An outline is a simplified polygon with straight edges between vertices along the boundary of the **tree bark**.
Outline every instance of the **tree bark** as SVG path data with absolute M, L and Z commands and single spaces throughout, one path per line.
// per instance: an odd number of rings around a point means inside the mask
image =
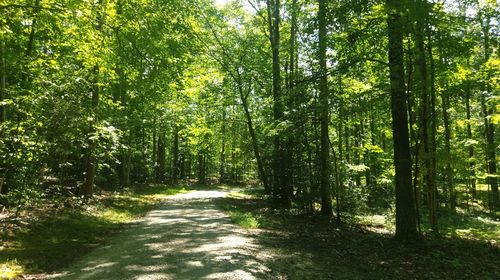
M 174 138 L 172 150 L 173 154 L 172 161 L 172 166 L 171 170 L 172 182 L 173 184 L 177 184 L 179 169 L 178 162 L 179 164 L 179 129 L 178 125 L 174 125 Z
M 344 170 L 345 170 L 342 166 L 343 158 L 344 154 L 343 153 L 343 121 L 342 117 L 344 114 L 343 105 L 344 107 L 343 100 L 342 76 L 340 73 L 338 76 L 339 100 L 339 107 L 338 130 L 338 136 L 339 134 L 338 143 L 338 152 L 339 150 L 336 171 L 336 176 L 338 181 L 335 199 L 336 201 L 336 215 L 337 223 L 339 224 L 341 223 L 342 201 L 344 189 Z
M 438 193 L 436 179 L 437 175 L 436 174 L 437 170 L 436 166 L 437 162 L 437 153 L 436 132 L 437 128 L 436 107 L 436 98 L 435 75 L 435 64 L 433 56 L 432 47 L 432 40 L 431 31 L 429 27 L 427 27 L 428 43 L 427 49 L 428 53 L 430 76 L 430 93 L 429 124 L 430 128 L 429 133 L 430 154 L 429 155 L 431 163 L 431 168 L 429 171 L 429 178 L 431 185 L 431 189 L 433 197 L 435 210 L 434 215 L 434 230 L 437 231 L 437 207 L 439 206 Z M 423 2 L 427 5 L 427 0 Z M 453 194 L 449 193 L 450 197 Z
M 423 149 L 424 154 L 423 158 L 425 169 L 425 188 L 424 190 L 427 194 L 427 205 L 429 209 L 429 219 L 433 231 L 437 231 L 437 204 L 436 195 L 437 193 L 435 179 L 435 168 L 433 168 L 434 155 L 433 152 L 433 144 L 435 140 L 433 136 L 432 127 L 432 109 L 429 91 L 428 68 L 427 70 L 425 40 L 424 40 L 425 24 L 424 20 L 427 18 L 427 11 L 423 15 L 419 15 L 422 13 L 421 9 L 427 9 L 427 0 L 420 0 L 417 7 L 419 12 L 415 11 L 418 16 L 416 23 L 415 41 L 417 49 L 416 67 L 419 74 L 419 85 L 421 93 L 421 114 L 420 123 L 422 132 L 421 137 L 422 137 Z
M 476 198 L 476 180 L 474 154 L 474 147 L 471 143 L 468 148 L 469 157 L 468 162 L 469 160 L 470 178 L 470 182 L 472 197 Z M 471 140 L 472 140 L 471 117 L 471 113 L 470 98 L 471 90 L 469 85 L 467 85 L 466 92 L 466 104 L 467 126 L 467 138 Z
M 240 96 L 241 98 L 242 104 L 245 114 L 247 124 L 249 133 L 252 141 L 252 145 L 257 163 L 258 170 L 260 178 L 264 186 L 267 195 L 271 194 L 271 187 L 269 186 L 263 162 L 261 157 L 260 150 L 257 139 L 250 112 L 248 106 L 248 101 L 246 96 Z
M 267 0 L 268 23 L 272 50 L 272 68 L 273 100 L 273 115 L 276 126 L 278 126 L 283 120 L 284 115 L 283 110 L 281 87 L 280 52 L 280 0 Z M 291 199 L 288 195 L 288 188 L 286 185 L 286 176 L 287 164 L 284 159 L 284 155 L 285 149 L 282 142 L 282 134 L 278 129 L 275 133 L 274 140 L 273 165 L 273 203 L 275 207 L 280 207 L 289 208 L 291 205 Z
M 155 117 L 153 121 L 153 125 L 152 146 L 153 144 L 152 151 L 152 156 L 153 174 L 153 180 L 155 183 L 158 177 L 157 171 L 157 134 L 156 119 Z
M 327 72 L 326 59 L 327 40 L 326 23 L 326 0 L 318 0 L 319 7 L 318 14 L 318 24 L 319 28 L 318 32 L 319 46 L 319 64 L 322 75 L 319 81 L 319 96 L 320 124 L 321 135 L 320 140 L 320 177 L 321 209 L 321 214 L 327 216 L 332 216 L 332 204 L 330 184 L 330 173 L 329 158 L 330 154 L 329 143 L 329 96 L 327 79 L 327 75 L 323 75 Z
M 6 58 L 5 43 L 3 39 L 4 38 L 0 38 L 0 124 L 6 120 L 6 107 L 3 103 L 6 97 L 6 83 L 7 75 Z
M 227 107 L 223 106 L 222 110 L 222 116 L 221 137 L 221 142 L 222 140 L 221 147 L 220 157 L 219 178 L 219 183 L 223 183 L 225 179 L 225 159 L 226 134 L 226 121 L 227 115 L 226 108 Z
M 80 192 L 86 197 L 90 197 L 93 196 L 94 188 L 94 182 L 97 169 L 97 162 L 96 153 L 97 143 L 96 138 L 97 108 L 99 103 L 100 93 L 99 79 L 100 71 L 97 63 L 92 70 L 94 81 L 94 85 L 92 90 L 91 99 L 90 115 L 92 120 L 90 122 L 89 132 L 87 137 L 86 158 L 84 175 L 84 181 Z M 104 20 L 104 0 L 99 0 L 97 7 L 97 21 L 96 30 L 102 37 L 102 23 Z
M 454 182 L 452 165 L 451 148 L 451 130 L 448 111 L 449 105 L 448 97 L 446 93 L 442 93 L 441 96 L 442 101 L 443 119 L 445 131 L 445 144 L 446 160 L 445 169 L 447 186 L 449 197 L 449 206 L 452 211 L 455 211 L 456 205 L 456 196 L 454 188 Z
M 412 189 L 411 166 L 411 160 L 409 142 L 408 122 L 404 75 L 403 36 L 403 23 L 401 19 L 401 13 L 404 9 L 404 2 L 396 0 L 386 0 L 388 11 L 388 17 L 387 21 L 388 29 L 388 46 L 391 93 L 391 103 L 392 123 L 394 147 L 394 154 L 396 193 L 396 238 L 405 241 L 411 240 L 417 238 L 415 207 L 413 197 Z
M 90 112 L 91 120 L 89 125 L 89 129 L 87 134 L 85 154 L 84 173 L 84 181 L 80 190 L 81 194 L 87 197 L 93 196 L 94 190 L 94 182 L 97 169 L 97 160 L 95 152 L 97 146 L 96 135 L 96 110 L 98 105 L 100 89 L 99 84 L 98 86 L 99 67 L 96 65 L 93 70 L 94 80 L 95 78 L 94 85 L 91 95 L 91 103 Z
M 166 155 L 166 148 L 164 136 L 164 132 L 160 129 L 158 138 L 157 149 L 157 169 L 156 176 L 157 174 L 156 181 L 158 183 L 164 183 L 165 179 L 165 175 Z

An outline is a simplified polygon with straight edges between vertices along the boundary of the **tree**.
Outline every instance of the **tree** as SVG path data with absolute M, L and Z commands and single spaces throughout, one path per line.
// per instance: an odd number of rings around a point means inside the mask
M 318 0 L 319 7 L 318 12 L 318 33 L 319 47 L 318 51 L 321 77 L 319 83 L 319 102 L 321 135 L 320 142 L 321 147 L 320 158 L 320 173 L 321 205 L 321 213 L 326 216 L 330 216 L 332 212 L 332 205 L 330 183 L 330 170 L 329 159 L 330 145 L 328 127 L 329 129 L 329 104 L 328 77 L 326 74 L 327 70 L 326 61 L 326 50 L 327 43 L 326 34 L 326 1 Z
M 389 71 L 390 71 L 391 97 L 392 124 L 394 147 L 394 156 L 396 192 L 396 238 L 403 240 L 411 240 L 417 237 L 415 208 L 412 189 L 411 164 L 409 141 L 408 123 L 404 76 L 403 43 L 403 28 L 401 12 L 407 7 L 404 1 L 386 0 L 386 6 L 388 17 L 387 21 L 388 35 Z

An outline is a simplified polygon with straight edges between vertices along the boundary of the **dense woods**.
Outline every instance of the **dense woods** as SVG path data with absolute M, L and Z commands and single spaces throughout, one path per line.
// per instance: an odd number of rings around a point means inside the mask
M 251 182 L 261 185 L 276 209 L 296 209 L 302 213 L 332 216 L 338 224 L 350 223 L 360 215 L 380 214 L 395 222 L 395 237 L 403 243 L 431 233 L 439 234 L 441 216 L 481 212 L 495 215 L 500 207 L 498 175 L 500 106 L 500 59 L 498 55 L 498 3 L 490 0 L 372 0 L 319 1 L 307 0 L 226 1 L 190 0 L 0 0 L 0 203 L 5 211 L 13 214 L 47 201 L 58 203 L 69 197 L 90 198 L 101 191 L 119 191 L 138 184 L 196 182 L 201 184 Z

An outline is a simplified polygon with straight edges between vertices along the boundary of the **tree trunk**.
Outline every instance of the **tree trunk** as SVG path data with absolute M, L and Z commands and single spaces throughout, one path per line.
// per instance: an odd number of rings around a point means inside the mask
M 157 149 L 157 169 L 156 176 L 157 174 L 156 181 L 158 183 L 164 183 L 165 179 L 165 175 L 166 155 L 166 148 L 164 136 L 164 132 L 160 129 L 158 138 Z
M 177 184 L 179 169 L 178 162 L 179 164 L 179 129 L 177 125 L 174 125 L 174 138 L 172 150 L 173 154 L 172 161 L 172 166 L 171 170 L 172 182 L 173 184 Z
M 84 181 L 80 191 L 85 197 L 89 197 L 93 196 L 94 188 L 94 181 L 96 173 L 97 167 L 97 159 L 95 153 L 97 142 L 95 138 L 96 128 L 96 110 L 98 105 L 100 89 L 99 84 L 98 86 L 99 67 L 96 65 L 93 70 L 94 80 L 94 87 L 91 94 L 91 106 L 90 111 L 91 119 L 87 136 L 85 154 L 86 152 L 84 167 Z
M 320 146 L 321 146 L 319 164 L 320 162 L 320 182 L 321 204 L 321 214 L 327 216 L 332 216 L 332 204 L 330 184 L 330 173 L 329 158 L 330 154 L 329 143 L 329 96 L 327 78 L 326 51 L 327 47 L 326 36 L 326 0 L 318 0 L 319 7 L 318 14 L 318 24 L 319 28 L 318 32 L 319 46 L 319 60 L 320 70 L 322 74 L 319 83 L 319 99 L 320 121 L 320 131 L 321 129 Z
M 152 154 L 153 174 L 153 181 L 156 182 L 158 177 L 157 156 L 157 134 L 156 121 L 156 117 L 153 121 L 153 136 L 152 134 L 153 140 L 152 138 L 153 141 L 152 146 L 153 144 L 152 150 Z
M 429 27 L 427 28 L 428 36 L 428 53 L 430 76 L 430 97 L 429 120 L 429 124 L 430 128 L 429 135 L 430 152 L 429 156 L 431 161 L 431 168 L 429 172 L 431 187 L 434 203 L 434 207 L 436 207 L 434 214 L 435 215 L 434 228 L 437 232 L 437 208 L 439 205 L 438 193 L 436 179 L 437 175 L 436 174 L 437 170 L 436 165 L 437 158 L 436 157 L 437 152 L 436 133 L 437 128 L 436 107 L 436 99 L 435 76 L 435 64 L 432 51 L 432 40 L 431 31 Z M 449 193 L 450 197 L 453 194 Z
M 267 6 L 269 33 L 272 50 L 273 104 L 273 115 L 275 123 L 278 126 L 283 120 L 284 115 L 283 110 L 281 87 L 280 53 L 280 0 L 267 0 Z M 287 196 L 288 192 L 288 188 L 284 185 L 286 182 L 286 176 L 287 164 L 283 158 L 285 149 L 282 142 L 282 136 L 280 131 L 276 131 L 274 138 L 273 167 L 273 202 L 274 206 L 288 208 L 291 206 L 291 202 L 290 197 Z
M 469 156 L 469 160 L 468 158 L 469 163 L 470 175 L 470 182 L 472 197 L 476 198 L 476 181 L 474 153 L 474 147 L 471 143 L 468 148 Z M 471 118 L 471 114 L 470 97 L 471 90 L 469 85 L 467 85 L 466 92 L 466 104 L 467 126 L 467 139 L 472 140 Z
M 346 170 L 342 167 L 343 155 L 344 157 L 343 150 L 343 121 L 342 117 L 344 114 L 343 106 L 344 106 L 343 102 L 342 81 L 342 77 L 340 73 L 338 76 L 339 98 L 340 98 L 339 105 L 338 131 L 339 138 L 338 141 L 338 147 L 339 153 L 337 161 L 338 163 L 336 169 L 337 179 L 338 181 L 336 193 L 336 215 L 337 223 L 339 224 L 341 223 L 342 201 L 344 189 L 344 170 Z
M 131 161 L 131 157 L 130 150 L 128 149 L 123 153 L 122 160 L 122 186 L 123 188 L 127 188 L 130 187 L 130 179 Z
M 396 0 L 386 0 L 388 11 L 388 45 L 391 94 L 391 106 L 394 149 L 395 178 L 396 186 L 396 238 L 405 241 L 417 238 L 415 207 L 412 190 L 411 165 L 411 160 L 409 142 L 408 122 L 404 75 L 403 38 L 403 23 L 401 19 L 401 13 L 404 9 L 404 2 Z
M 489 116 L 493 115 L 494 111 L 493 106 L 489 106 L 486 101 L 491 93 L 490 78 L 491 80 L 490 74 L 488 74 L 487 79 L 483 84 L 484 92 L 481 97 L 481 103 L 484 119 L 485 126 L 486 150 L 487 172 L 488 174 L 487 181 L 491 188 L 491 193 L 489 199 L 491 208 L 495 209 L 500 206 L 499 203 L 499 197 L 498 180 L 496 176 L 497 170 L 495 138 L 495 124 L 491 123 Z M 485 20 L 481 20 L 484 48 L 484 63 L 488 62 L 491 56 L 490 41 L 490 15 L 486 14 Z
M 87 136 L 86 158 L 84 175 L 84 181 L 80 193 L 86 197 L 91 197 L 94 191 L 93 189 L 97 166 L 96 150 L 97 146 L 96 135 L 97 112 L 96 111 L 99 103 L 100 93 L 99 78 L 100 72 L 98 63 L 93 68 L 92 72 L 94 76 L 94 85 L 92 90 L 91 99 L 90 115 L 92 120 L 90 122 L 89 132 Z M 97 20 L 96 30 L 102 37 L 102 23 L 104 20 L 104 0 L 99 0 L 97 8 L 98 8 L 96 20 Z
M 225 156 L 226 136 L 226 117 L 227 115 L 226 108 L 225 106 L 221 109 L 223 109 L 222 116 L 221 139 L 222 143 L 221 144 L 220 162 L 219 175 L 219 183 L 223 183 L 225 179 Z
M 441 96 L 442 101 L 443 119 L 445 131 L 445 142 L 446 162 L 445 169 L 447 186 L 449 197 L 449 206 L 452 211 L 455 211 L 456 203 L 456 196 L 454 188 L 453 177 L 452 161 L 451 152 L 451 130 L 448 111 L 449 106 L 447 93 L 442 93 Z
M 268 183 L 267 178 L 265 171 L 263 162 L 261 157 L 260 150 L 258 143 L 251 116 L 248 106 L 247 96 L 240 96 L 241 98 L 242 104 L 245 114 L 247 124 L 249 133 L 251 137 L 252 145 L 257 163 L 258 170 L 260 178 L 264 186 L 265 191 L 268 195 L 271 194 L 271 188 Z M 242 94 L 241 90 L 239 94 Z
M 6 97 L 6 81 L 7 75 L 6 58 L 5 43 L 3 39 L 4 38 L 0 38 L 0 124 L 6 120 L 6 107 L 3 103 Z
M 424 21 L 427 17 L 427 12 L 423 15 L 419 15 L 416 25 L 415 39 L 417 50 L 416 68 L 419 74 L 419 83 L 421 94 L 421 125 L 422 135 L 421 133 L 424 153 L 423 159 L 425 168 L 425 188 L 424 190 L 427 194 L 427 203 L 429 210 L 429 219 L 433 231 L 437 231 L 437 206 L 435 176 L 435 168 L 433 168 L 433 146 L 432 148 L 433 139 L 431 139 L 433 135 L 432 130 L 432 119 L 431 104 L 432 102 L 429 97 L 429 86 L 426 58 L 426 54 L 424 38 L 425 25 Z M 426 0 L 421 0 L 418 8 L 428 9 Z

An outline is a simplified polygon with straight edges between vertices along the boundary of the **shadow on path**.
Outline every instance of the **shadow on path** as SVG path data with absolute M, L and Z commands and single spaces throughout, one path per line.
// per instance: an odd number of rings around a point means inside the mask
M 256 242 L 246 231 L 231 223 L 229 217 L 214 206 L 214 200 L 224 197 L 226 193 L 222 191 L 195 191 L 189 193 L 176 195 L 166 201 L 164 205 L 148 214 L 143 220 L 134 225 L 128 230 L 115 237 L 107 246 L 97 249 L 75 264 L 62 274 L 61 279 L 268 279 L 269 269 L 262 264 L 268 256 L 263 252 Z

